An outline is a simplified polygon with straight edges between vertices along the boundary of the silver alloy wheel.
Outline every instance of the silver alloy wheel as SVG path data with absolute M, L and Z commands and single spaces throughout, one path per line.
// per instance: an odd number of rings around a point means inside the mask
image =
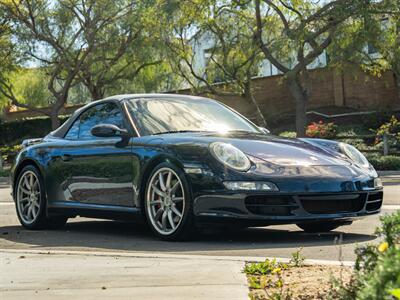
M 150 221 L 155 229 L 162 235 L 169 235 L 176 231 L 182 221 L 185 207 L 185 197 L 182 183 L 178 175 L 170 168 L 165 167 L 156 171 L 150 179 L 146 195 L 146 208 Z
M 37 218 L 39 214 L 41 197 L 40 185 L 39 180 L 35 173 L 31 171 L 26 171 L 20 178 L 17 187 L 16 192 L 17 208 L 20 216 L 24 223 L 28 224 L 32 224 Z

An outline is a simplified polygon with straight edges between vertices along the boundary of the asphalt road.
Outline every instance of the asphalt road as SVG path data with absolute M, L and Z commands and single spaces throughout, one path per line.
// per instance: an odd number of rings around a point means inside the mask
M 155 239 L 145 224 L 135 223 L 123 223 L 114 221 L 79 218 L 71 219 L 63 230 L 26 231 L 19 225 L 8 189 L 3 186 L 0 190 L 0 249 L 49 249 L 64 250 L 128 252 L 207 255 L 216 256 L 282 257 L 290 257 L 291 253 L 302 247 L 302 252 L 305 257 L 311 259 L 342 260 L 354 260 L 354 247 L 359 244 L 379 242 L 374 234 L 374 230 L 379 224 L 379 216 L 372 216 L 355 222 L 351 225 L 342 227 L 335 232 L 324 234 L 306 234 L 293 225 L 262 227 L 264 228 L 254 228 L 238 231 L 220 232 L 216 231 L 197 235 L 189 242 L 165 242 Z M 384 207 L 382 214 L 393 212 L 400 207 L 400 183 L 393 182 L 385 185 Z

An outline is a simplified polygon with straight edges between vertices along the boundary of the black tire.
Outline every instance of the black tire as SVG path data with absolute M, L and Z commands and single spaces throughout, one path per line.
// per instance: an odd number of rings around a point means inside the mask
M 313 222 L 311 223 L 303 223 L 297 224 L 297 226 L 306 232 L 309 233 L 329 232 L 341 226 L 345 225 L 347 225 L 341 222 Z
M 20 222 L 23 227 L 30 230 L 49 229 L 53 229 L 62 228 L 67 222 L 68 218 L 64 216 L 54 217 L 48 218 L 46 212 L 47 200 L 42 176 L 41 175 L 37 168 L 32 165 L 27 165 L 22 169 L 17 178 L 13 193 L 14 200 L 16 205 L 16 210 L 18 218 Z M 18 202 L 18 188 L 24 175 L 28 173 L 34 173 L 39 183 L 40 190 L 39 203 L 39 207 L 37 215 L 33 221 L 29 222 L 25 221 L 21 215 L 20 208 Z
M 195 231 L 194 219 L 193 210 L 193 201 L 189 184 L 183 171 L 179 168 L 173 164 L 167 162 L 163 162 L 156 166 L 153 170 L 148 178 L 146 183 L 146 187 L 144 195 L 143 207 L 145 214 L 147 223 L 155 235 L 162 240 L 169 241 L 180 241 L 187 240 Z M 171 169 L 178 176 L 183 188 L 184 207 L 181 221 L 177 226 L 174 232 L 169 234 L 162 234 L 154 227 L 157 225 L 154 225 L 150 218 L 151 218 L 149 209 L 147 205 L 148 201 L 149 186 L 154 175 L 161 169 L 165 169 L 166 168 Z

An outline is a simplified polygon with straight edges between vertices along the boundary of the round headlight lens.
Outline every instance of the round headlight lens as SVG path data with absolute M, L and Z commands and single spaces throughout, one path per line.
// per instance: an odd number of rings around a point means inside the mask
M 369 168 L 370 165 L 368 161 L 362 153 L 353 146 L 345 143 L 340 143 L 339 146 L 342 152 L 347 156 L 354 162 L 358 165 L 365 168 Z
M 250 168 L 251 164 L 248 158 L 242 151 L 230 144 L 219 142 L 215 142 L 210 145 L 211 151 L 218 160 L 229 167 L 236 170 L 241 171 L 246 171 Z

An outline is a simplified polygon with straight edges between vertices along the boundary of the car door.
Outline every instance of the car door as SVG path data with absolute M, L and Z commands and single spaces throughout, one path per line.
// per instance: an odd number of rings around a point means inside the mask
M 112 124 L 122 128 L 126 128 L 126 124 L 120 106 L 115 102 L 106 102 L 91 107 L 84 111 L 77 119 L 70 128 L 65 137 L 65 143 L 61 155 L 61 168 L 63 173 L 65 197 L 67 201 L 72 201 L 87 204 L 112 205 L 125 206 L 133 206 L 133 175 L 131 145 L 124 145 L 116 144 L 122 139 L 117 137 L 102 138 L 96 137 L 91 134 L 92 127 L 99 124 Z

